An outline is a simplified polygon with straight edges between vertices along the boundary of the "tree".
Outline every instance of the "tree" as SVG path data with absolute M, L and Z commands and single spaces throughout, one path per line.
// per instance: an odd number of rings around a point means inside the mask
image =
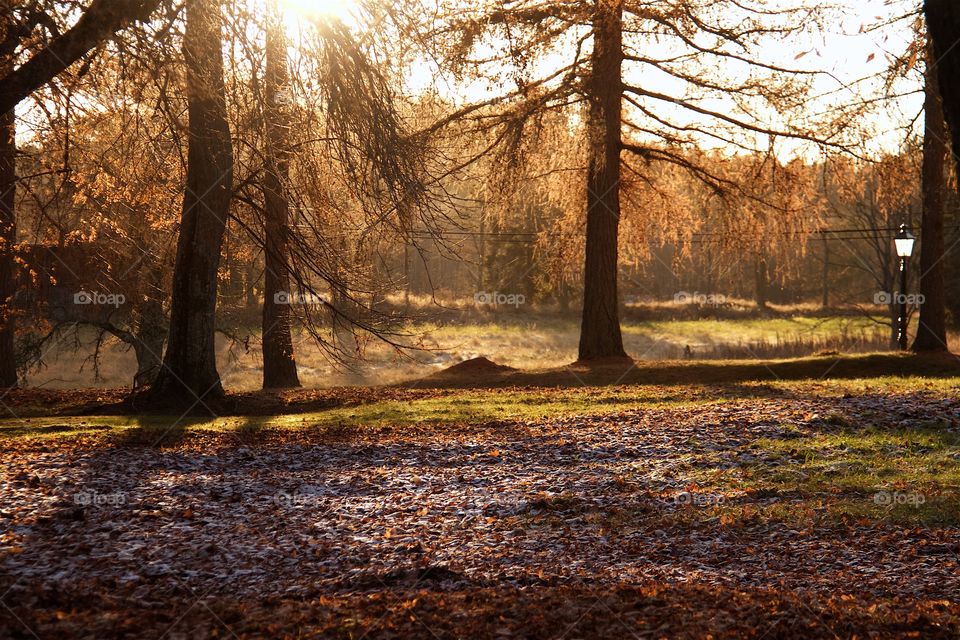
M 769 8 L 766 3 L 725 0 L 684 0 L 660 4 L 630 0 L 595 0 L 591 3 L 569 3 L 550 0 L 484 4 L 477 8 L 450 0 L 438 14 L 445 17 L 425 30 L 455 74 L 470 70 L 499 88 L 512 81 L 516 89 L 464 107 L 441 122 L 474 121 L 475 131 L 494 131 L 509 155 L 524 149 L 523 140 L 535 133 L 545 113 L 567 113 L 572 126 L 580 126 L 589 157 L 580 175 L 584 182 L 585 240 L 584 298 L 579 357 L 587 359 L 624 356 L 618 316 L 617 277 L 619 226 L 624 205 L 643 209 L 643 204 L 632 203 L 622 175 L 650 179 L 662 163 L 682 166 L 718 193 L 741 193 L 745 186 L 724 178 L 682 151 L 705 145 L 716 145 L 740 152 L 761 152 L 772 138 L 834 149 L 845 149 L 841 135 L 850 112 L 842 105 L 824 111 L 823 119 L 805 117 L 817 70 L 784 67 L 765 60 L 763 42 L 817 29 L 818 12 L 804 6 Z M 538 62 L 548 56 L 566 57 L 565 62 L 538 73 Z M 668 90 L 655 90 L 644 82 L 644 75 L 666 78 Z M 766 209 L 771 216 L 785 214 L 775 205 Z
M 626 357 L 620 329 L 617 288 L 618 254 L 618 234 L 620 214 L 620 179 L 622 76 L 623 50 L 622 3 L 618 0 L 597 0 L 596 11 L 592 19 L 593 43 L 590 74 L 587 81 L 589 100 L 588 112 L 589 152 L 587 175 L 587 198 L 583 313 L 579 346 L 579 360 L 607 357 Z
M 14 315 L 13 300 L 17 288 L 16 281 L 14 250 L 16 239 L 16 219 L 15 212 L 17 175 L 16 170 L 16 138 L 15 113 L 11 110 L 0 116 L 0 386 L 12 387 L 17 385 L 17 361 L 14 342 L 16 328 Z
M 0 387 L 15 387 L 18 381 L 14 337 L 16 332 L 13 304 L 13 298 L 16 292 L 14 248 L 16 241 L 16 194 L 17 172 L 16 117 L 14 108 L 8 108 L 0 117 Z M 15 27 L 11 8 L 6 1 L 0 23 L 3 41 L 0 50 L 0 72 L 7 73 L 13 68 L 14 52 L 20 36 Z
M 938 67 L 932 51 L 928 48 L 925 81 L 923 156 L 922 167 L 922 206 L 920 256 L 920 292 L 924 297 L 920 309 L 917 333 L 912 347 L 913 351 L 947 351 L 945 312 L 944 270 L 944 190 L 946 179 L 945 169 L 948 151 L 947 140 L 948 134 L 937 81 Z
M 951 149 L 960 149 L 960 49 L 956 44 L 960 39 L 960 6 L 952 0 L 924 0 L 924 10 L 927 28 L 933 51 L 933 58 L 945 121 L 949 129 L 952 143 Z M 960 168 L 960 161 L 954 152 L 954 160 Z
M 4 1 L 1 8 L 3 15 L 0 21 L 0 160 L 0 385 L 15 386 L 17 361 L 14 343 L 15 327 L 12 300 L 15 293 L 17 267 L 14 251 L 17 233 L 15 209 L 18 177 L 16 166 L 16 106 L 38 89 L 52 80 L 118 31 L 133 23 L 145 21 L 159 4 L 159 0 L 93 0 L 70 28 L 62 30 L 58 21 L 62 16 L 54 14 L 46 3 L 36 1 L 19 3 Z M 45 29 L 51 40 L 42 48 L 29 38 L 39 26 Z M 29 52 L 33 53 L 23 64 L 16 66 L 17 59 Z
M 280 10 L 275 0 L 268 6 L 266 34 L 266 63 L 264 83 L 264 120 L 265 132 L 264 167 L 262 183 L 264 206 L 264 256 L 265 262 L 262 331 L 263 355 L 263 388 L 300 387 L 292 343 L 290 299 L 280 299 L 289 293 L 289 203 L 287 192 L 289 181 L 289 136 L 290 120 L 287 114 L 290 95 L 287 77 L 287 47 Z
M 282 205 L 269 215 L 247 188 L 254 179 L 249 173 L 238 183 L 236 195 L 232 190 L 233 154 L 226 108 L 220 12 L 199 0 L 187 4 L 187 26 L 184 38 L 189 112 L 189 147 L 182 221 L 172 288 L 170 333 L 163 369 L 146 399 L 194 405 L 224 395 L 216 367 L 214 341 L 218 270 L 227 217 L 234 196 L 264 216 L 264 229 L 269 228 L 274 277 L 288 272 L 302 294 L 322 299 L 321 282 L 334 289 L 343 286 L 337 258 L 342 255 L 309 216 L 301 218 L 297 235 L 281 232 L 286 225 Z M 318 20 L 308 32 L 317 39 L 315 46 L 304 46 L 304 61 L 321 66 L 323 81 L 315 92 L 322 94 L 324 126 L 319 134 L 286 146 L 280 131 L 271 131 L 261 150 L 273 146 L 299 148 L 325 143 L 333 152 L 314 163 L 322 165 L 335 158 L 356 201 L 370 205 L 371 228 L 363 228 L 361 237 L 379 226 L 406 219 L 410 213 L 431 211 L 423 176 L 424 159 L 429 150 L 425 136 L 409 137 L 394 106 L 394 92 L 380 68 L 365 56 L 362 45 L 340 21 Z M 357 304 L 357 313 L 326 300 L 322 304 L 335 319 L 394 344 L 369 318 L 360 317 L 369 304 Z M 269 176 L 257 197 L 289 197 L 291 191 L 284 183 L 286 152 L 272 157 L 270 152 L 254 154 L 265 158 L 265 173 L 274 173 L 276 181 L 271 187 Z M 259 247 L 266 249 L 269 242 L 248 225 L 244 229 Z M 314 330 L 310 309 L 305 309 L 306 326 L 324 347 L 329 346 Z M 234 42 L 249 50 L 249 44 L 240 30 Z M 292 361 L 292 349 L 280 345 L 279 355 Z M 277 104 L 283 79 L 275 75 Z M 321 180 L 324 172 L 314 172 L 308 179 Z M 286 248 L 277 243 L 289 241 L 289 262 Z M 343 218 L 330 221 L 342 227 Z M 244 226 L 239 215 L 231 218 Z M 282 56 L 273 56 L 279 66 Z
M 210 0 L 187 0 L 183 50 L 187 73 L 188 124 L 188 154 L 181 223 L 172 285 L 170 331 L 162 368 L 149 392 L 148 400 L 192 407 L 222 397 L 224 392 L 216 366 L 215 341 L 218 272 L 229 207 L 232 199 L 233 149 L 226 114 L 222 44 L 222 17 L 219 4 Z
M 47 45 L 18 67 L 7 72 L 0 78 L 0 114 L 9 111 L 37 89 L 52 80 L 93 49 L 108 39 L 117 32 L 133 23 L 145 21 L 159 4 L 159 0 L 93 0 L 72 27 L 56 37 Z M 47 17 L 38 9 L 38 17 Z
M 100 305 L 57 305 L 46 314 L 53 325 L 50 331 L 23 331 L 28 365 L 47 350 L 43 343 L 64 338 L 72 331 L 97 330 L 92 361 L 97 372 L 101 347 L 115 337 L 130 347 L 138 358 L 134 389 L 151 384 L 161 365 L 167 330 L 168 286 L 182 201 L 176 194 L 182 190 L 185 163 L 180 154 L 179 128 L 171 128 L 165 114 L 180 112 L 179 104 L 167 105 L 161 90 L 147 79 L 154 77 L 154 69 L 129 60 L 120 63 L 117 55 L 98 58 L 81 80 L 73 79 L 67 91 L 41 92 L 48 115 L 42 131 L 35 132 L 22 155 L 25 193 L 18 210 L 24 233 L 23 242 L 49 248 L 44 252 L 50 256 L 64 248 L 82 250 L 98 267 L 88 271 L 76 266 L 66 275 L 85 291 L 124 295 L 124 303 L 118 308 Z M 175 83 L 181 80 L 171 65 L 164 65 Z M 168 92 L 182 97 L 182 90 Z M 80 346 L 80 335 L 72 344 Z
M 426 158 L 431 156 L 429 139 L 408 134 L 402 102 L 390 73 L 390 63 L 379 57 L 381 42 L 361 26 L 355 30 L 332 16 L 309 14 L 295 33 L 282 32 L 279 17 L 256 7 L 230 13 L 231 52 L 244 52 L 228 69 L 229 107 L 236 141 L 234 206 L 230 219 L 270 266 L 264 269 L 264 296 L 263 341 L 266 386 L 288 386 L 297 384 L 290 333 L 292 325 L 315 342 L 328 358 L 346 363 L 361 358 L 365 341 L 381 339 L 398 348 L 407 340 L 398 317 L 379 307 L 384 287 L 375 252 L 382 246 L 395 246 L 416 221 L 429 231 L 436 205 L 427 188 Z M 295 60 L 285 61 L 286 39 L 296 39 L 298 53 Z M 274 304 L 275 295 L 289 289 L 291 305 Z M 287 78 L 287 64 L 296 64 L 297 73 Z M 281 363 L 281 380 L 274 372 Z

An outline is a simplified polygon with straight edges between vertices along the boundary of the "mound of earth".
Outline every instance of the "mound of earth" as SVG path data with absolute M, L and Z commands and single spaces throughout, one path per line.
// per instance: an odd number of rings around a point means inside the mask
M 460 362 L 434 374 L 429 377 L 441 377 L 445 378 L 454 377 L 471 377 L 501 374 L 517 371 L 513 368 L 505 365 L 500 365 L 492 361 L 485 357 L 477 357 Z

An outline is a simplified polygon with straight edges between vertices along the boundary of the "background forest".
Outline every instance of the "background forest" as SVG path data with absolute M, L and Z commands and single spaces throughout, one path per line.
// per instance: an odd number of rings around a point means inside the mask
M 222 42 L 222 66 L 211 48 L 191 54 L 182 5 L 169 3 L 78 57 L 77 63 L 26 97 L 17 107 L 11 274 L 8 283 L 16 343 L 7 378 L 53 386 L 149 384 L 160 371 L 171 319 L 184 187 L 190 184 L 191 97 L 213 76 L 219 135 L 195 134 L 230 163 L 229 195 L 217 205 L 226 217 L 192 269 L 211 273 L 204 288 L 215 346 L 189 350 L 217 357 L 234 387 L 299 384 L 294 358 L 310 381 L 391 381 L 481 354 L 512 364 L 552 365 L 574 359 L 581 308 L 602 310 L 594 320 L 584 311 L 579 355 L 619 355 L 621 319 L 630 355 L 642 358 L 738 358 L 807 355 L 824 351 L 874 351 L 896 346 L 898 260 L 890 241 L 901 223 L 919 231 L 924 199 L 925 101 L 927 45 L 919 8 L 907 3 L 850 10 L 785 3 L 744 5 L 724 14 L 724 2 L 695 1 L 624 7 L 616 35 L 624 44 L 615 72 L 600 65 L 601 26 L 580 3 L 512 3 L 501 8 L 407 3 L 290 2 L 208 7 Z M 11 8 L 11 64 L 45 48 L 77 20 L 68 3 L 35 1 Z M 949 327 L 960 314 L 956 265 L 960 225 L 944 149 L 940 149 L 940 217 L 943 227 L 942 314 Z M 600 128 L 614 126 L 620 156 L 616 189 L 615 239 L 589 221 Z M 594 99 L 620 82 L 615 113 Z M 589 335 L 612 336 L 610 344 L 585 344 Z M 921 286 L 914 269 L 909 289 Z

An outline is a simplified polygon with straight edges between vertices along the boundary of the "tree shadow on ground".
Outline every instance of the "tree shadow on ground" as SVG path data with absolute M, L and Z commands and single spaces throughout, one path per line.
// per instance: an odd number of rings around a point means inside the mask
M 530 638 L 585 637 L 607 639 L 631 637 L 712 638 L 779 638 L 920 637 L 938 639 L 956 638 L 960 631 L 960 606 L 955 603 L 905 603 L 880 597 L 854 596 L 812 598 L 774 589 L 743 589 L 695 583 L 607 584 L 588 581 L 580 585 L 519 586 L 507 580 L 496 586 L 444 586 L 428 578 L 406 587 L 381 586 L 374 590 L 349 593 L 311 594 L 297 599 L 270 594 L 249 601 L 226 597 L 200 597 L 188 592 L 148 605 L 112 593 L 105 585 L 100 599 L 97 592 L 48 591 L 32 596 L 30 606 L 20 603 L 0 611 L 0 620 L 11 638 L 70 637 L 79 633 L 105 639 L 127 637 L 157 638 L 187 634 L 198 639 L 221 637 L 414 638 Z
M 185 443 L 190 436 L 191 428 L 196 426 L 199 422 L 192 420 L 187 420 L 171 416 L 168 421 L 158 417 L 152 417 L 149 423 L 139 425 L 118 430 L 107 435 L 107 442 L 114 447 L 127 448 L 170 448 L 177 447 Z
M 409 384 L 418 388 L 553 387 L 600 386 L 627 384 L 679 385 L 698 384 L 722 384 L 760 381 L 870 378 L 888 376 L 915 376 L 942 378 L 960 376 L 960 358 L 950 353 L 922 354 L 881 353 L 864 355 L 821 356 L 795 359 L 756 361 L 634 361 L 619 358 L 594 361 L 578 361 L 567 366 L 546 370 L 532 370 L 490 371 L 479 374 L 453 375 L 447 370 Z
M 892 377 L 960 378 L 960 358 L 951 354 L 910 354 L 888 353 L 760 361 L 633 361 L 627 359 L 606 360 L 594 363 L 579 362 L 549 370 L 505 370 L 498 368 L 480 371 L 468 370 L 446 371 L 402 384 L 378 387 L 343 387 L 323 389 L 272 390 L 231 394 L 217 405 L 217 414 L 223 416 L 268 416 L 314 412 L 388 401 L 408 402 L 413 400 L 442 397 L 467 389 L 556 390 L 633 385 L 679 387 L 673 397 L 687 396 L 685 385 L 714 386 L 719 397 L 773 397 L 789 393 L 767 383 L 782 381 L 806 381 Z M 121 401 L 122 391 L 78 390 L 61 399 L 58 393 L 27 389 L 10 391 L 3 404 L 13 418 L 34 416 L 73 415 L 142 415 L 143 410 Z

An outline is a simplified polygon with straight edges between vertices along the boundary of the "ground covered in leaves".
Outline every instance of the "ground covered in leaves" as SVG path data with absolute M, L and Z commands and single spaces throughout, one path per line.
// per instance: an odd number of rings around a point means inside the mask
M 122 428 L 114 421 L 85 415 L 83 428 L 18 432 L 0 440 L 0 635 L 15 638 L 129 638 L 280 637 L 387 638 L 959 637 L 960 627 L 960 380 L 901 380 L 667 387 L 632 385 L 582 391 L 509 389 L 481 398 L 468 391 L 421 392 L 382 400 L 430 408 L 429 419 L 410 419 L 368 397 L 334 421 L 312 412 L 293 423 L 233 420 L 208 429 L 159 424 Z

